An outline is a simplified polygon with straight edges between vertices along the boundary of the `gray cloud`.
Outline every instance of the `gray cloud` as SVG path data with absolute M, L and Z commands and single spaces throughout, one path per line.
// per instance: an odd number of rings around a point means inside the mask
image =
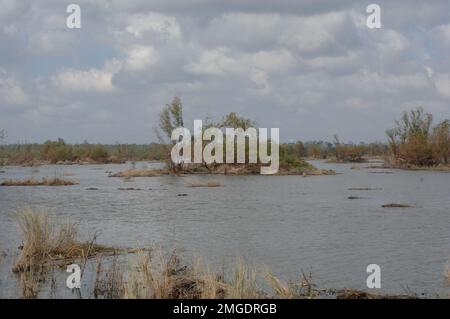
M 65 6 L 59 1 L 22 1 L 0 0 L 0 127 L 8 130 L 9 142 L 21 140 L 39 141 L 60 136 L 70 141 L 131 142 L 148 142 L 156 139 L 153 133 L 160 108 L 178 94 L 184 102 L 188 119 L 221 116 L 233 110 L 255 119 L 260 126 L 279 127 L 282 139 L 330 139 L 335 132 L 344 140 L 361 141 L 384 140 L 384 131 L 402 111 L 421 105 L 439 118 L 450 117 L 450 22 L 448 1 L 378 1 L 382 8 L 382 30 L 371 30 L 365 27 L 365 4 L 358 1 L 291 0 L 265 1 L 253 0 L 105 1 L 79 0 L 82 11 L 82 30 L 70 30 L 65 27 Z

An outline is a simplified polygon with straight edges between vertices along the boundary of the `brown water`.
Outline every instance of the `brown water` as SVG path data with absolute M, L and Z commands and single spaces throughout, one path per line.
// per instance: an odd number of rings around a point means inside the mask
M 8 254 L 0 262 L 0 298 L 18 297 L 20 293 L 16 278 L 11 271 L 11 266 L 17 256 L 20 240 L 17 228 L 11 214 L 19 205 L 49 210 L 52 215 L 63 220 L 69 219 L 78 223 L 83 236 L 87 237 L 97 232 L 99 243 L 127 247 L 156 245 L 168 249 L 178 248 L 185 258 L 202 257 L 217 267 L 229 266 L 237 256 L 242 256 L 251 264 L 268 266 L 282 278 L 297 278 L 302 271 L 312 272 L 314 281 L 322 288 L 340 288 L 347 287 L 366 289 L 366 268 L 368 264 L 380 264 L 382 273 L 382 292 L 400 293 L 407 289 L 432 296 L 436 294 L 446 298 L 450 293 L 450 287 L 443 277 L 444 266 L 450 255 L 450 173 L 390 170 L 394 174 L 373 174 L 377 169 L 350 170 L 350 165 L 313 162 L 316 166 L 336 170 L 340 175 L 311 177 L 289 176 L 223 176 L 135 178 L 132 182 L 108 177 L 108 171 L 117 172 L 132 165 L 42 166 L 37 168 L 5 167 L 0 179 L 49 176 L 70 172 L 80 185 L 61 187 L 0 187 L 0 250 Z M 191 180 L 219 180 L 223 187 L 211 188 L 192 188 L 186 186 Z M 59 297 L 76 297 L 64 286 L 66 273 L 58 273 Z M 390 202 L 412 204 L 412 208 L 384 208 L 380 206 Z M 381 188 L 369 191 L 352 191 L 347 188 Z M 124 191 L 117 188 L 141 188 L 141 191 Z M 137 163 L 135 167 L 150 166 L 159 164 Z M 84 289 L 88 290 L 89 283 L 83 281 Z M 350 201 L 349 196 L 363 197 Z M 99 190 L 85 190 L 91 186 Z M 45 289 L 40 297 L 47 297 Z M 89 281 L 89 273 L 83 280 Z

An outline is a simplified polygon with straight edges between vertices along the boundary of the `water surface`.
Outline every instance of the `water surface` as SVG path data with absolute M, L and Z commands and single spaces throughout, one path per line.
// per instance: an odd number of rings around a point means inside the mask
M 311 272 L 314 280 L 321 288 L 351 288 L 366 289 L 366 268 L 368 264 L 380 264 L 382 272 L 382 292 L 397 293 L 408 290 L 446 297 L 450 292 L 450 288 L 443 276 L 444 265 L 450 256 L 450 174 L 437 172 L 388 170 L 394 174 L 374 174 L 381 169 L 352 170 L 348 164 L 330 164 L 314 161 L 313 165 L 338 171 L 339 175 L 310 177 L 292 176 L 220 176 L 135 178 L 131 181 L 108 177 L 108 173 L 130 168 L 132 164 L 108 165 L 17 167 L 4 167 L 0 179 L 49 176 L 69 174 L 68 178 L 77 180 L 79 185 L 62 187 L 0 187 L 0 250 L 8 254 L 0 262 L 0 297 L 16 297 L 19 293 L 15 276 L 11 273 L 11 266 L 18 253 L 17 248 L 21 242 L 12 214 L 17 207 L 24 206 L 47 210 L 56 218 L 77 222 L 85 239 L 97 232 L 99 243 L 124 247 L 145 246 L 161 246 L 167 249 L 177 248 L 188 259 L 199 255 L 217 267 L 232 265 L 237 256 L 242 256 L 252 265 L 267 265 L 281 278 L 298 278 L 302 271 Z M 193 180 L 218 180 L 223 186 L 215 188 L 193 188 L 186 185 Z M 382 208 L 383 203 L 409 203 L 413 208 Z M 370 191 L 353 191 L 348 188 L 378 188 Z M 61 297 L 74 297 L 62 288 Z M 137 163 L 137 167 L 150 166 L 159 164 Z M 119 190 L 119 188 L 141 188 L 134 191 Z M 350 196 L 361 197 L 351 201 Z M 65 274 L 60 273 L 62 283 Z

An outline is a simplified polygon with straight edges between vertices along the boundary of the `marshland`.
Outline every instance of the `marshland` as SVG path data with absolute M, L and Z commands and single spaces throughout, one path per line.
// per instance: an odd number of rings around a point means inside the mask
M 167 167 L 164 144 L 158 144 L 161 152 L 158 159 L 137 153 L 137 149 L 148 151 L 141 146 L 70 145 L 59 139 L 49 147 L 38 145 L 25 147 L 32 160 L 14 166 L 10 150 L 17 150 L 17 145 L 5 146 L 0 181 L 6 185 L 0 187 L 0 297 L 51 298 L 227 298 L 232 297 L 269 298 L 390 297 L 450 297 L 448 262 L 450 253 L 450 175 L 435 168 L 445 167 L 446 155 L 432 150 L 443 148 L 444 133 L 429 126 L 429 133 L 422 130 L 408 133 L 398 130 L 386 144 L 348 145 L 336 140 L 331 144 L 295 143 L 280 145 L 283 166 L 296 168 L 296 174 L 273 176 L 254 174 L 228 174 L 205 172 L 173 171 Z M 77 292 L 67 289 L 65 266 L 74 262 L 83 266 L 82 288 Z M 368 291 L 366 284 L 366 266 L 373 263 L 380 264 L 382 272 L 382 288 Z M 88 160 L 91 149 L 103 154 L 104 162 Z M 112 153 L 124 149 L 133 154 L 111 160 Z M 68 149 L 72 151 L 66 162 L 58 160 Z M 318 151 L 317 157 L 308 153 L 308 149 Z M 354 154 L 362 151 L 362 159 Z M 418 135 L 425 146 L 418 144 Z M 52 179 L 60 182 L 52 186 Z M 426 169 L 416 170 L 413 165 Z
M 312 161 L 318 167 L 335 170 L 337 175 L 315 176 L 225 176 L 221 175 L 136 177 L 130 180 L 119 177 L 109 177 L 110 172 L 119 172 L 130 168 L 159 167 L 163 164 L 143 162 L 101 165 L 44 165 L 36 168 L 9 166 L 3 168 L 2 179 L 22 179 L 31 176 L 38 178 L 53 175 L 57 172 L 70 171 L 78 184 L 69 186 L 22 186 L 0 187 L 0 245 L 2 256 L 0 263 L 0 297 L 21 297 L 22 293 L 19 277 L 12 270 L 20 256 L 23 239 L 14 213 L 21 207 L 31 207 L 35 210 L 47 212 L 50 220 L 63 224 L 69 221 L 76 224 L 81 242 L 88 242 L 96 235 L 96 244 L 118 248 L 161 247 L 167 254 L 176 248 L 182 261 L 188 264 L 200 258 L 217 272 L 232 271 L 237 258 L 242 258 L 250 267 L 271 269 L 275 276 L 284 282 L 300 279 L 303 273 L 312 275 L 312 280 L 318 288 L 329 289 L 351 288 L 365 290 L 366 266 L 371 263 L 379 263 L 382 268 L 382 289 L 376 292 L 399 294 L 409 291 L 447 297 L 450 287 L 445 278 L 445 265 L 450 255 L 449 240 L 449 174 L 431 171 L 392 170 L 393 174 L 370 174 L 370 169 L 352 170 L 350 164 L 337 164 Z M 83 296 L 89 296 L 95 279 L 97 259 L 89 259 L 83 282 Z M 60 268 L 55 268 L 57 297 L 78 297 L 65 287 L 66 272 Z M 124 272 L 135 257 L 122 253 L 119 258 Z M 50 295 L 51 279 L 43 284 L 39 297 L 46 298 Z M 387 208 L 381 206 L 392 203 L 407 204 L 412 207 Z M 191 187 L 195 185 L 208 186 L 208 182 L 221 187 Z M 121 187 L 141 190 L 120 191 Z M 362 197 L 356 200 L 348 200 L 349 196 Z

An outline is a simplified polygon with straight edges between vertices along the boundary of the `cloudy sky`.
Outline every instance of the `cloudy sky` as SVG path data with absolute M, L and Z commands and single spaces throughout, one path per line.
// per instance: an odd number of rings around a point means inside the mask
M 390 1 L 376 1 L 382 8 L 382 29 L 368 29 L 366 25 L 366 6 L 372 2 L 345 0 L 276 0 L 271 1 L 255 0 L 74 0 L 81 8 L 82 29 L 66 28 L 66 8 L 72 1 L 0 0 L 0 127 L 7 130 L 9 142 L 40 142 L 61 137 L 71 142 L 131 142 L 144 143 L 157 140 L 153 130 L 161 107 L 176 95 L 182 98 L 187 119 L 218 118 L 232 111 L 255 119 L 260 127 L 279 127 L 282 140 L 331 140 L 335 132 L 345 141 L 385 141 L 384 132 L 403 111 L 420 105 L 435 115 L 436 120 L 450 117 L 450 4 L 449 0 L 421 1 L 410 0 Z

